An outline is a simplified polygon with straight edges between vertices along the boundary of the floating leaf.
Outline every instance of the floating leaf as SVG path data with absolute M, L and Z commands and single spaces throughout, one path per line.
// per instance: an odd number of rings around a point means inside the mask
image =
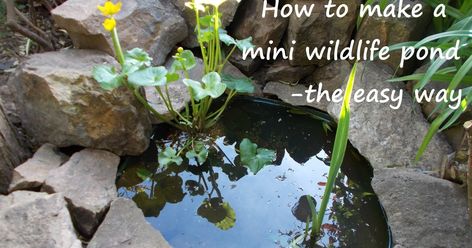
M 268 149 L 262 148 L 258 148 L 257 144 L 252 143 L 249 139 L 245 138 L 240 145 L 240 157 L 242 164 L 246 166 L 255 174 L 256 174 L 264 167 L 272 162 L 276 159 L 276 152 Z
M 228 89 L 234 90 L 239 93 L 253 93 L 255 88 L 253 84 L 251 79 L 246 77 L 237 78 L 231 75 L 227 74 L 222 74 L 222 82 L 226 85 Z
M 93 68 L 93 77 L 100 85 L 103 89 L 108 90 L 112 90 L 120 86 L 122 83 L 124 76 L 117 73 L 116 72 L 114 67 L 106 65 L 100 65 Z
M 179 156 L 177 156 L 177 152 L 172 148 L 168 147 L 163 151 L 161 151 L 158 155 L 158 161 L 160 165 L 166 167 L 171 164 L 174 163 L 177 165 L 181 165 L 183 161 L 183 159 Z
M 167 71 L 164 67 L 160 66 L 161 67 L 151 67 L 138 71 L 135 72 L 128 75 L 128 82 L 134 85 L 139 86 L 162 86 L 166 84 L 167 80 L 166 76 L 167 72 Z

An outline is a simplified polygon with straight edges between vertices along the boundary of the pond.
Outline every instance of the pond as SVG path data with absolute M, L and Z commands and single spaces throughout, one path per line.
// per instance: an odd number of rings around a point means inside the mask
M 169 146 L 182 146 L 189 135 L 165 125 L 157 126 L 150 149 L 140 157 L 130 157 L 123 160 L 117 180 L 119 195 L 134 200 L 143 211 L 149 223 L 161 232 L 174 248 L 206 247 L 213 248 L 230 247 L 289 247 L 305 233 L 306 223 L 312 213 L 307 198 L 311 198 L 315 204 L 320 204 L 326 182 L 335 131 L 327 115 L 312 109 L 293 107 L 271 100 L 251 98 L 238 98 L 231 104 L 219 123 L 201 138 L 211 142 L 212 148 L 204 165 L 192 159 L 185 159 L 181 165 L 171 165 L 166 168 L 158 165 L 158 152 Z M 304 243 L 298 247 L 369 247 L 378 248 L 390 246 L 389 229 L 383 210 L 371 187 L 372 169 L 366 160 L 357 153 L 352 147 L 348 147 L 342 169 L 337 179 L 323 223 L 320 237 Z M 240 142 L 246 137 L 261 147 L 276 151 L 277 157 L 275 161 L 255 174 L 241 163 L 237 152 Z

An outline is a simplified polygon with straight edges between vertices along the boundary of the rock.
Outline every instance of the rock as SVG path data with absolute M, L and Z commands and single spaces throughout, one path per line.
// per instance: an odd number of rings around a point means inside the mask
M 0 105 L 0 194 L 6 194 L 8 190 L 9 185 L 12 179 L 13 169 L 24 161 L 29 155 L 29 151 L 24 146 L 17 138 L 17 134 L 14 128 L 7 119 L 3 111 L 3 109 Z
M 229 29 L 230 34 L 237 39 L 245 39 L 249 37 L 253 37 L 253 43 L 256 47 L 260 47 L 266 49 L 269 47 L 277 47 L 281 40 L 286 29 L 288 22 L 287 20 L 281 17 L 275 18 L 272 16 L 267 16 L 263 19 L 261 14 L 264 6 L 264 1 L 244 1 L 241 5 L 236 14 L 233 22 Z M 250 58 L 243 60 L 241 51 L 236 51 L 231 59 L 232 63 L 246 74 L 251 74 L 257 70 L 261 62 L 259 59 L 253 60 Z M 273 44 L 268 43 L 273 40 Z
M 420 161 L 413 165 L 416 154 L 430 126 L 421 113 L 421 111 L 407 92 L 403 92 L 401 108 L 394 110 L 389 105 L 398 103 L 386 102 L 388 103 L 365 102 L 358 103 L 351 100 L 351 118 L 349 136 L 351 143 L 358 149 L 360 153 L 368 159 L 374 168 L 384 168 L 388 166 L 413 166 L 428 170 L 438 169 L 444 157 L 452 151 L 448 143 L 443 140 L 442 136 L 436 135 L 432 140 Z M 404 90 L 399 84 L 386 82 L 392 75 L 390 70 L 381 64 L 373 62 L 364 62 L 359 64 L 353 93 L 362 88 L 366 92 L 373 90 L 380 91 L 384 89 L 396 90 L 398 95 L 399 90 Z M 328 107 L 329 113 L 337 120 L 340 112 L 341 103 L 331 102 Z
M 71 219 L 62 195 L 58 194 L 49 195 L 45 193 L 30 192 L 24 191 L 17 191 L 7 196 L 0 196 L 0 238 L 2 241 L 2 247 L 15 248 L 82 248 L 82 245 L 75 233 Z
M 305 94 L 305 92 L 308 88 L 304 85 L 290 85 L 278 82 L 270 82 L 265 85 L 263 92 L 264 94 L 277 96 L 281 101 L 288 103 L 295 106 L 307 106 L 311 107 L 316 108 L 323 111 L 327 111 L 328 102 L 324 100 L 325 101 L 318 102 L 308 103 L 305 97 L 296 97 L 291 94 Z
M 57 150 L 56 146 L 49 144 L 45 144 L 35 153 L 33 157 L 21 165 L 16 168 L 13 173 L 13 178 L 9 188 L 9 192 L 20 190 L 31 190 L 38 189 L 42 186 L 48 175 L 50 171 L 57 168 L 61 165 L 68 160 L 68 157 Z
M 319 68 L 313 71 L 312 77 L 313 83 L 317 84 L 322 83 L 324 89 L 328 90 L 331 93 L 337 89 L 341 88 L 346 79 L 349 75 L 353 66 L 349 62 L 345 61 L 334 61 L 324 66 Z
M 335 0 L 331 2 L 337 5 L 346 4 L 350 10 L 346 16 L 342 18 L 335 17 L 331 18 L 326 17 L 325 8 L 320 7 L 328 3 L 328 0 L 317 0 L 313 1 L 305 0 L 285 0 L 280 3 L 295 5 L 298 4 L 299 6 L 312 4 L 314 2 L 316 7 L 310 17 L 303 16 L 299 18 L 294 14 L 289 17 L 289 23 L 283 44 L 286 49 L 294 47 L 294 59 L 290 61 L 290 64 L 295 66 L 306 65 L 316 65 L 321 66 L 328 63 L 326 56 L 321 60 L 312 59 L 311 61 L 307 58 L 306 51 L 307 46 L 311 49 L 316 48 L 320 48 L 324 46 L 329 47 L 335 47 L 328 42 L 339 40 L 341 49 L 345 47 L 350 43 L 352 33 L 355 27 L 357 18 L 357 10 L 360 5 L 360 0 Z M 291 41 L 296 41 L 295 46 Z
M 468 218 L 466 190 L 451 182 L 406 169 L 396 168 L 375 170 L 372 185 L 382 205 L 384 206 L 393 235 L 394 247 L 415 247 L 420 248 L 439 247 L 469 247 L 472 242 L 472 229 L 469 225 Z
M 117 27 L 120 39 L 124 50 L 130 50 L 133 48 L 138 47 L 148 51 L 156 64 L 160 64 L 164 63 L 167 56 L 175 45 L 187 37 L 187 27 L 184 20 L 180 15 L 179 11 L 174 7 L 170 1 L 164 0 L 129 0 L 122 1 L 123 5 L 120 13 L 116 15 Z M 109 32 L 105 30 L 102 25 L 104 18 L 97 9 L 97 5 L 101 5 L 106 1 L 100 0 L 69 0 L 53 10 L 51 15 L 58 26 L 67 30 L 75 46 L 82 49 L 95 49 L 103 51 L 113 55 L 113 45 Z
M 185 6 L 186 2 L 192 2 L 188 0 L 177 0 L 173 2 L 176 7 L 181 11 L 184 18 L 188 27 L 188 36 L 182 43 L 183 46 L 190 48 L 194 48 L 199 46 L 199 45 L 195 31 L 196 23 L 195 11 L 189 7 Z M 222 28 L 225 28 L 232 22 L 236 12 L 240 3 L 240 0 L 225 0 L 219 7 L 219 11 L 221 15 L 222 21 Z M 207 14 L 200 12 L 201 18 Z
M 147 149 L 152 128 L 147 111 L 131 92 L 122 87 L 113 91 L 103 90 L 96 81 L 92 79 L 92 70 L 95 65 L 106 63 L 115 64 L 115 59 L 101 52 L 90 50 L 72 50 L 74 49 L 32 55 L 22 64 L 9 84 L 15 89 L 16 101 L 23 127 L 28 135 L 38 144 L 50 143 L 59 147 L 78 146 L 109 150 L 119 155 L 139 155 Z
M 115 182 L 117 170 L 120 159 L 119 157 L 109 152 L 89 149 L 85 149 L 73 155 L 69 161 L 62 166 L 52 171 L 47 178 L 43 186 L 42 191 L 53 193 L 59 192 L 63 194 L 68 203 L 71 214 L 78 231 L 84 236 L 88 238 L 92 236 L 108 209 L 109 205 L 117 196 Z
M 430 6 L 422 1 L 412 0 L 404 0 L 402 5 L 406 6 L 408 4 L 412 6 L 416 4 L 422 4 L 423 15 L 418 18 L 391 17 L 365 16 L 359 30 L 356 35 L 356 39 L 357 43 L 361 39 L 365 41 L 368 40 L 380 39 L 380 46 L 392 45 L 409 41 L 418 41 L 422 39 L 428 30 L 429 25 L 432 19 L 432 10 Z M 396 71 L 397 75 L 401 75 L 413 72 L 416 61 L 412 60 L 407 62 L 404 68 L 399 68 L 401 56 L 401 52 L 393 52 L 388 60 L 382 61 Z M 399 4 L 399 1 L 394 0 L 390 0 L 389 3 Z M 407 11 L 409 14 L 411 11 L 412 7 L 410 7 Z
M 303 79 L 309 75 L 315 70 L 315 66 L 291 66 L 287 60 L 278 60 L 272 65 L 268 68 L 265 81 L 276 81 L 288 83 L 299 83 Z
M 110 209 L 102 224 L 101 224 L 96 233 L 88 245 L 88 248 L 142 248 L 170 248 L 170 246 L 161 235 L 159 231 L 155 230 L 145 219 L 141 210 L 137 208 L 134 202 L 130 200 L 122 198 L 119 198 L 112 202 Z

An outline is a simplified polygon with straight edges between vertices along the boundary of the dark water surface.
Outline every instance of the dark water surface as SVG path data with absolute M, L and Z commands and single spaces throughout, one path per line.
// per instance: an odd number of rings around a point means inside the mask
M 167 146 L 181 146 L 187 138 L 186 134 L 163 125 L 158 127 L 149 150 L 143 156 L 127 158 L 122 165 L 123 171 L 117 182 L 120 196 L 133 199 L 143 211 L 149 222 L 160 231 L 174 248 L 202 247 L 215 248 L 289 247 L 293 240 L 304 234 L 306 218 L 312 214 L 306 199 L 310 195 L 319 206 L 323 194 L 334 136 L 327 123 L 318 119 L 321 115 L 315 115 L 308 110 L 290 107 L 271 102 L 245 99 L 234 101 L 218 125 L 204 139 L 215 141 L 206 164 L 198 166 L 195 161 L 184 160 L 181 166 L 172 165 L 165 170 L 158 167 L 157 153 Z M 349 146 L 341 172 L 338 177 L 324 220 L 322 237 L 309 247 L 338 247 L 381 248 L 389 246 L 388 227 L 381 207 L 370 185 L 372 170 L 367 161 Z M 256 175 L 241 165 L 236 150 L 243 138 L 248 138 L 260 147 L 276 150 L 278 159 L 271 165 L 265 167 Z

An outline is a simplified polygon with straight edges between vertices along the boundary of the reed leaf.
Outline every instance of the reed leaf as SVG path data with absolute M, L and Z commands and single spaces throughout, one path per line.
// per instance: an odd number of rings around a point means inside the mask
M 330 167 L 326 186 L 317 219 L 315 228 L 314 232 L 318 233 L 320 232 L 325 213 L 328 203 L 330 199 L 330 195 L 333 189 L 337 175 L 343 162 L 346 149 L 348 141 L 348 137 L 350 121 L 350 101 L 355 81 L 357 70 L 357 61 L 353 66 L 350 74 L 345 93 L 343 103 L 341 109 L 339 121 L 334 144 L 333 151 L 331 158 Z

